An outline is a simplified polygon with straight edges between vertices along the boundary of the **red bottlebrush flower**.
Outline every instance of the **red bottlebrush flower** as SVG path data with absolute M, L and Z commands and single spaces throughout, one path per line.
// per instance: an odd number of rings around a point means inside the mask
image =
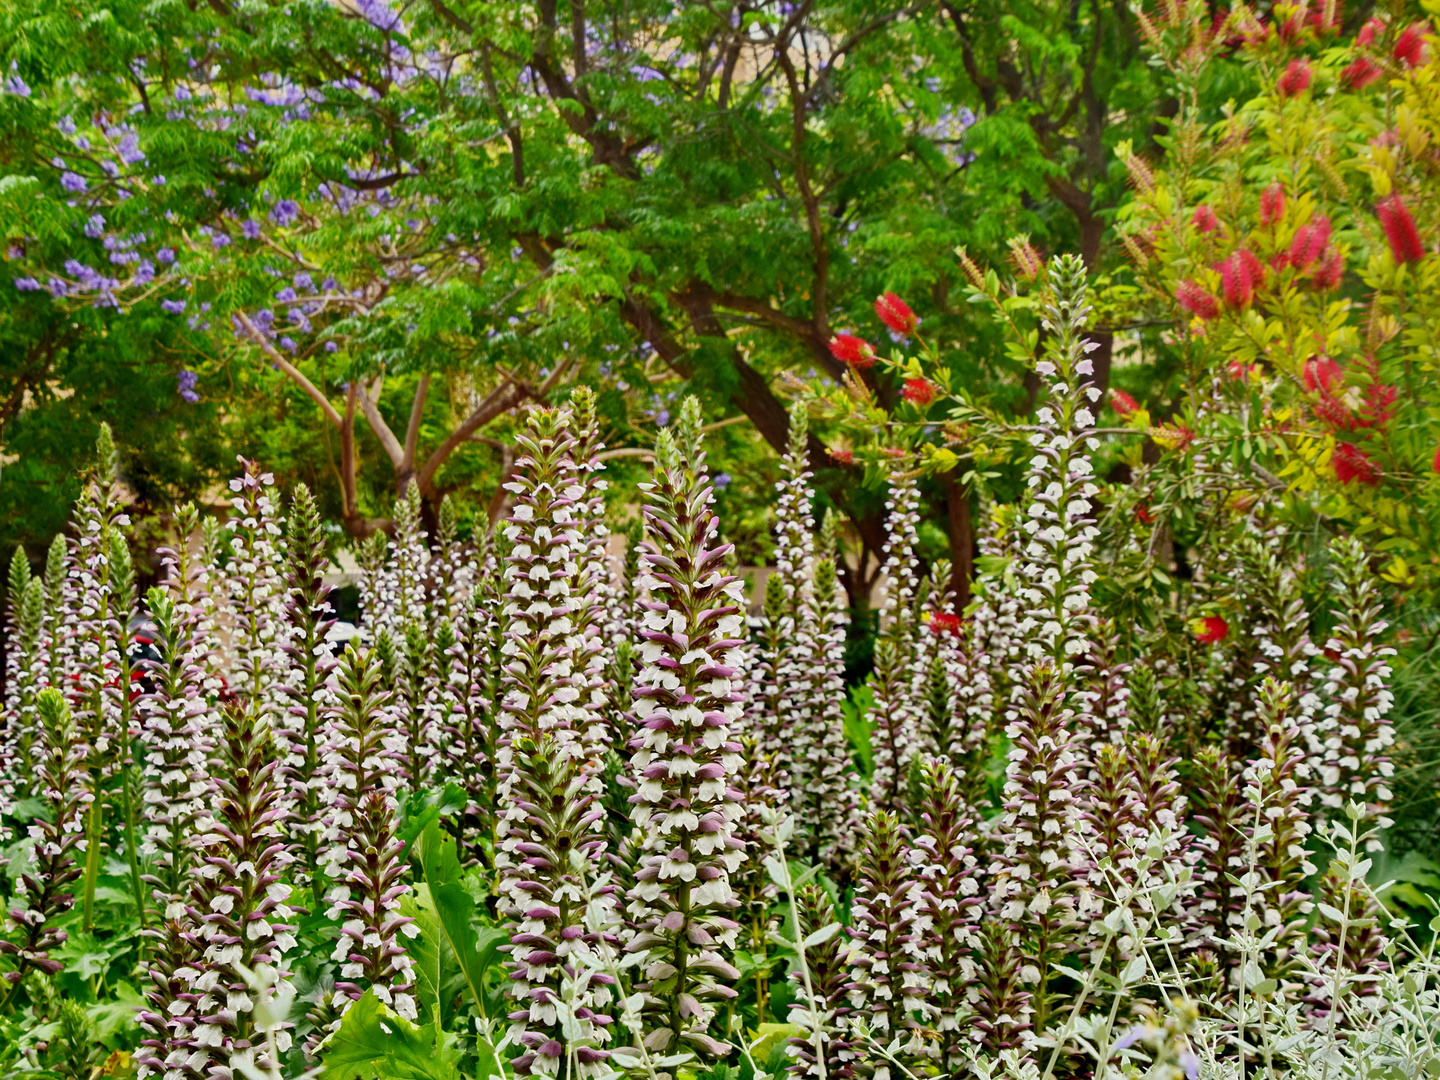
M 1438 446 L 1432 463 L 1432 469 L 1435 473 L 1440 474 L 1440 448 Z
M 1356 446 L 1350 443 L 1339 443 L 1336 448 L 1332 457 L 1332 463 L 1337 480 L 1344 486 L 1356 482 L 1371 486 L 1379 485 L 1381 472 L 1375 462 Z
M 1334 360 L 1327 356 L 1322 355 L 1309 358 L 1303 365 L 1301 374 L 1304 385 L 1312 393 L 1328 394 L 1335 385 L 1343 384 L 1345 378 L 1343 368 Z
M 855 335 L 843 333 L 832 337 L 829 346 L 831 353 L 837 359 L 857 368 L 870 368 L 875 362 L 875 354 L 871 345 L 863 339 Z
M 1355 426 L 1359 428 L 1383 428 L 1393 416 L 1395 403 L 1398 397 L 1398 389 L 1393 385 L 1381 383 L 1372 383 L 1367 389 Z
M 828 454 L 836 462 L 843 465 L 851 465 L 854 461 L 854 457 L 852 452 L 848 450 L 829 449 Z
M 1127 418 L 1139 410 L 1140 406 L 1134 397 L 1125 391 L 1113 388 L 1110 392 L 1111 406 L 1118 416 Z
M 1191 279 L 1187 279 L 1176 288 L 1176 300 L 1182 308 L 1205 321 L 1213 319 L 1219 315 L 1219 301 Z
M 1195 209 L 1192 218 L 1192 224 L 1200 233 L 1209 233 L 1220 229 L 1220 223 L 1214 211 L 1210 206 L 1202 204 Z
M 1343 89 L 1357 91 L 1371 85 L 1382 77 L 1383 69 L 1370 58 L 1360 57 L 1345 67 L 1340 74 L 1339 80 Z
M 1329 291 L 1339 287 L 1344 274 L 1344 262 L 1339 252 L 1332 248 L 1325 255 L 1315 270 L 1312 276 L 1312 282 L 1317 289 L 1324 291 Z
M 1327 22 L 1324 0 L 1320 0 L 1318 7 L 1308 15 L 1306 21 L 1321 37 L 1331 33 L 1338 32 L 1342 18 L 1342 5 L 1341 0 L 1336 0 L 1330 7 L 1329 17 Z
M 1393 58 L 1411 68 L 1417 67 L 1425 61 L 1425 35 L 1429 29 L 1428 23 L 1418 22 L 1406 28 L 1399 36 L 1392 51 Z
M 1332 231 L 1331 221 L 1325 215 L 1315 215 L 1310 223 L 1297 230 L 1288 255 L 1290 265 L 1299 270 L 1303 270 L 1323 255 Z
M 1277 83 L 1277 90 L 1282 98 L 1291 98 L 1299 95 L 1309 88 L 1311 80 L 1311 68 L 1307 60 L 1298 58 L 1291 61 Z
M 931 613 L 929 624 L 929 629 L 932 634 L 939 636 L 947 633 L 956 636 L 960 635 L 962 623 L 961 617 L 957 614 L 942 612 Z
M 892 331 L 898 334 L 910 334 L 916 329 L 919 321 L 906 303 L 894 292 L 886 292 L 875 300 L 875 311 L 883 323 Z
M 936 395 L 936 388 L 929 380 L 922 378 L 905 379 L 902 395 L 904 399 L 911 402 L 920 407 L 926 406 L 932 402 Z
M 1204 644 L 1213 644 L 1227 639 L 1229 632 L 1228 622 L 1223 617 L 1211 615 L 1198 617 L 1190 620 L 1188 625 L 1197 642 Z
M 1333 432 L 1354 430 L 1356 421 L 1348 406 L 1340 399 L 1328 394 L 1323 394 L 1312 406 L 1312 411 L 1317 419 Z
M 1286 203 L 1283 185 L 1277 182 L 1268 186 L 1262 193 L 1260 201 L 1260 223 L 1264 226 L 1273 226 L 1283 217 Z
M 1405 204 L 1399 195 L 1391 195 L 1377 204 L 1377 214 L 1396 262 L 1401 264 L 1421 260 L 1425 254 L 1414 220 Z
M 1368 47 L 1374 44 L 1375 40 L 1384 33 L 1387 27 L 1387 21 L 1379 16 L 1369 19 L 1357 35 L 1356 44 L 1362 47 Z
M 1237 359 L 1231 359 L 1227 365 L 1227 371 L 1230 378 L 1237 381 L 1246 381 L 1252 373 L 1258 371 L 1257 365 L 1244 362 Z
M 1138 521 L 1144 524 L 1152 524 L 1155 518 L 1146 503 L 1142 502 L 1136 505 L 1135 512 Z
M 1250 305 L 1255 287 L 1264 284 L 1264 267 L 1249 250 L 1239 250 L 1216 266 L 1221 275 L 1224 300 L 1228 307 L 1241 308 Z

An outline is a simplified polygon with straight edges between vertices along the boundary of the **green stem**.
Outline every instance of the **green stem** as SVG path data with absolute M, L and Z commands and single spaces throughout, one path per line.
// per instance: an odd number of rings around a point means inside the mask
M 92 772 L 92 792 L 94 796 L 90 809 L 86 832 L 87 845 L 83 895 L 83 930 L 88 933 L 92 931 L 94 924 L 94 902 L 100 862 L 100 854 L 103 832 L 103 808 L 104 794 L 98 772 Z
M 144 890 L 140 867 L 132 790 L 132 769 L 127 764 L 122 774 L 122 809 L 124 817 L 125 837 L 128 861 L 140 925 L 142 929 L 148 928 Z

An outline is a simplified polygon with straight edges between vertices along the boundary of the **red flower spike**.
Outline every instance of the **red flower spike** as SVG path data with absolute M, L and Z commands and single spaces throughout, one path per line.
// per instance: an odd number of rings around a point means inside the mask
M 1317 420 L 1334 432 L 1353 430 L 1356 426 L 1356 419 L 1343 401 L 1331 395 L 1324 394 L 1312 406 L 1312 411 Z
M 1219 315 L 1219 301 L 1191 279 L 1187 279 L 1177 286 L 1176 299 L 1181 307 L 1204 321 L 1210 321 Z
M 1362 47 L 1368 47 L 1374 44 L 1375 40 L 1384 33 L 1388 25 L 1385 19 L 1377 16 L 1370 19 L 1359 32 L 1356 39 L 1356 44 Z
M 1432 463 L 1432 469 L 1435 473 L 1440 474 L 1440 448 L 1438 446 Z
M 1309 358 L 1302 367 L 1302 380 L 1307 390 L 1313 393 L 1329 394 L 1333 387 L 1343 384 L 1345 377 L 1343 368 L 1332 358 L 1323 355 Z
M 1396 263 L 1417 262 L 1425 256 L 1425 249 L 1420 239 L 1414 220 L 1405 204 L 1399 195 L 1392 195 L 1382 200 L 1375 208 Z
M 868 368 L 874 365 L 876 357 L 872 346 L 865 340 L 855 335 L 843 333 L 832 337 L 829 346 L 831 353 L 837 359 L 856 368 Z
M 886 292 L 875 300 L 875 311 L 883 323 L 894 333 L 908 335 L 918 327 L 918 320 L 907 304 L 894 292 Z
M 1220 229 L 1220 223 L 1214 211 L 1210 206 L 1202 204 L 1196 208 L 1192 216 L 1192 225 L 1203 235 Z
M 1278 181 L 1268 186 L 1262 193 L 1260 201 L 1260 222 L 1262 226 L 1272 226 L 1281 220 L 1284 214 L 1286 202 L 1283 186 Z
M 1381 472 L 1375 462 L 1356 446 L 1350 443 L 1340 443 L 1336 448 L 1332 457 L 1332 464 L 1337 479 L 1343 486 L 1356 482 L 1373 487 L 1380 483 Z
M 1296 233 L 1289 252 L 1289 264 L 1298 270 L 1303 270 L 1323 255 L 1331 235 L 1332 227 L 1330 220 L 1325 215 L 1315 215 L 1309 224 L 1301 227 Z
M 1393 58 L 1411 68 L 1419 66 L 1425 61 L 1425 43 L 1424 38 L 1429 29 L 1428 23 L 1418 22 L 1407 27 L 1400 35 L 1392 51 Z
M 1339 81 L 1344 90 L 1357 91 L 1371 85 L 1382 77 L 1383 69 L 1370 58 L 1360 57 L 1345 67 L 1340 74 Z
M 930 632 L 936 636 L 941 636 L 948 633 L 954 636 L 960 636 L 962 625 L 961 616 L 951 613 L 937 612 L 930 615 L 929 626 Z
M 1397 388 L 1393 385 L 1381 383 L 1372 383 L 1367 389 L 1360 411 L 1360 415 L 1354 423 L 1357 428 L 1373 429 L 1385 427 L 1393 416 L 1398 394 Z
M 1339 287 L 1344 274 L 1344 263 L 1339 252 L 1331 248 L 1316 268 L 1313 274 L 1312 279 L 1314 286 L 1321 291 L 1330 291 Z
M 1189 628 L 1199 644 L 1214 644 L 1225 640 L 1229 634 L 1229 627 L 1227 622 L 1223 617 L 1211 615 L 1198 617 L 1189 621 Z
M 1297 58 L 1290 62 L 1277 84 L 1277 90 L 1282 98 L 1291 98 L 1299 95 L 1309 88 L 1312 75 L 1309 63 L 1303 59 Z
M 1125 391 L 1113 388 L 1110 392 L 1110 401 L 1112 409 L 1122 418 L 1128 418 L 1139 410 L 1140 406 L 1134 397 Z
M 1264 267 L 1254 255 L 1246 249 L 1236 252 L 1217 266 L 1222 278 L 1222 289 L 1226 305 L 1233 308 L 1243 308 L 1251 302 L 1255 288 L 1264 284 Z
M 920 407 L 928 406 L 934 399 L 936 395 L 936 388 L 929 380 L 922 378 L 906 379 L 901 396 L 906 400 Z
M 1145 503 L 1142 502 L 1136 505 L 1135 512 L 1138 521 L 1144 524 L 1152 524 L 1154 521 L 1154 516 Z
M 828 452 L 830 457 L 836 462 L 843 465 L 851 465 L 854 461 L 853 453 L 848 450 L 843 450 L 830 449 Z

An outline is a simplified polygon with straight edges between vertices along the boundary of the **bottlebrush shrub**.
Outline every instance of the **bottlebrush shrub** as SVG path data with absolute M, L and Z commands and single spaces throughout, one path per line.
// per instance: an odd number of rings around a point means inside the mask
M 728 566 L 693 399 L 660 436 L 633 549 L 620 561 L 600 553 L 604 500 L 593 399 L 531 409 L 519 437 L 509 510 L 492 537 L 426 536 L 408 491 L 396 511 L 397 535 L 367 554 L 361 639 L 340 655 L 329 639 L 323 532 L 304 491 L 283 502 L 247 462 L 230 527 L 179 512 L 157 586 L 136 598 L 110 447 L 44 574 L 13 572 L 14 690 L 6 700 L 3 744 L 9 856 L 0 1033 L 60 1025 L 63 997 L 111 993 L 114 1015 L 131 1016 L 127 986 L 139 987 L 144 1006 L 106 1037 L 148 1076 L 386 1076 L 715 1077 L 743 1068 L 768 1077 L 1061 1076 L 1206 1064 L 1222 1076 L 1263 1060 L 1289 1075 L 1359 1076 L 1389 1054 L 1424 1054 L 1439 965 L 1391 919 L 1365 878 L 1387 819 L 1391 694 L 1384 591 L 1359 540 L 1310 549 L 1257 503 L 1234 499 L 1239 468 L 1198 441 L 1184 456 L 1201 520 L 1186 576 L 1130 587 L 1156 541 L 1124 486 L 1100 478 L 1093 457 L 1134 430 L 1098 428 L 1087 338 L 1091 295 L 1079 260 L 1059 259 L 1033 275 L 1046 331 L 1036 423 L 1019 426 L 1027 462 L 1021 502 L 985 505 L 977 601 L 955 612 L 946 567 L 918 564 L 917 503 L 937 450 L 880 454 L 892 504 L 880 653 L 867 693 L 845 701 L 839 521 L 817 523 L 805 456 L 809 423 L 834 404 L 811 396 L 796 401 L 775 512 L 781 553 L 760 634 L 747 631 L 744 586 Z M 1163 488 L 1146 492 L 1158 515 L 1174 513 Z M 137 659 L 122 628 L 134 625 L 148 642 Z
M 1395 582 L 1435 598 L 1440 489 L 1429 467 L 1440 441 L 1440 425 L 1424 396 L 1438 369 L 1424 340 L 1436 314 L 1436 178 L 1428 163 L 1440 130 L 1440 108 L 1428 88 L 1440 66 L 1434 49 L 1418 49 L 1432 25 L 1376 17 L 1352 39 L 1337 39 L 1339 7 L 1314 3 L 1263 17 L 1238 7 L 1215 21 L 1201 4 L 1185 0 L 1139 21 L 1155 61 L 1170 72 L 1179 106 L 1163 158 L 1119 214 L 1139 294 L 1128 306 L 1133 319 L 1153 318 L 1170 324 L 1153 347 L 1162 354 L 1181 355 L 1192 374 L 1170 408 L 1214 457 L 1232 460 L 1237 482 L 1259 496 L 1277 479 L 1290 491 L 1324 499 L 1327 515 L 1355 526 L 1363 519 L 1390 538 Z M 1237 65 L 1254 90 L 1214 128 L 1199 89 L 1213 76 Z M 1200 312 L 1190 295 L 1197 290 L 1226 298 L 1213 313 Z

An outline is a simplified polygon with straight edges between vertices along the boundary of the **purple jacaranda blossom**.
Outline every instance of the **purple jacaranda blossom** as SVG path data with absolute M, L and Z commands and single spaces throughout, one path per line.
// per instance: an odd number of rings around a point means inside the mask
M 298 289 L 309 290 L 313 288 L 313 280 L 310 274 L 306 272 L 301 272 L 294 275 L 292 280 L 294 288 Z
M 198 382 L 198 375 L 192 371 L 182 369 L 177 375 L 177 393 L 184 400 L 190 403 L 197 403 L 200 399 L 195 389 Z
M 174 90 L 173 96 L 176 101 L 186 101 L 191 100 L 192 95 L 189 89 L 182 85 L 177 85 Z
M 105 220 L 102 215 L 97 213 L 89 217 L 84 228 L 84 232 L 87 237 L 94 239 L 102 236 L 105 228 Z
M 289 199 L 281 199 L 270 213 L 271 220 L 278 226 L 283 227 L 289 226 L 298 217 L 299 207 L 296 201 Z
M 155 269 L 153 264 L 147 260 L 141 260 L 136 268 L 132 278 L 132 284 L 139 286 L 147 285 L 154 280 L 155 274 Z
M 97 288 L 101 282 L 100 275 L 92 268 L 73 259 L 69 259 L 63 264 L 67 273 L 76 278 L 85 289 Z
M 216 249 L 220 249 L 227 246 L 231 243 L 230 237 L 222 233 L 217 233 L 212 238 L 212 246 Z
M 326 291 L 333 291 L 339 289 L 338 281 L 332 277 L 327 277 L 322 283 L 322 289 Z
M 248 239 L 254 240 L 260 236 L 261 229 L 259 223 L 253 220 L 247 219 L 242 225 L 242 234 Z
M 31 89 L 18 74 L 12 74 L 5 79 L 3 86 L 3 92 L 10 95 L 28 98 L 31 94 Z
M 16 245 L 12 244 L 7 246 L 5 256 L 6 260 L 15 260 L 23 257 L 24 253 L 23 249 Z
M 338 344 L 333 341 L 327 341 L 324 346 L 325 353 L 335 353 L 338 349 Z
M 76 173 L 68 170 L 62 173 L 60 180 L 61 185 L 65 190 L 73 192 L 82 192 L 86 190 L 88 185 L 85 179 Z
M 65 297 L 68 293 L 68 286 L 63 280 L 52 277 L 48 284 L 49 290 L 53 298 L 58 299 Z
M 122 161 L 128 165 L 133 165 L 144 159 L 146 155 L 139 149 L 137 133 L 129 132 L 122 138 L 118 148 L 118 153 Z
M 163 247 L 157 251 L 155 258 L 157 262 L 161 264 L 167 265 L 174 262 L 175 256 L 174 250 L 168 247 Z
M 668 409 L 662 409 L 656 413 L 655 420 L 657 425 L 661 427 L 669 426 L 670 418 L 670 413 Z
M 69 135 L 73 135 L 77 129 L 73 119 L 66 115 L 56 122 L 56 127 L 62 134 Z
M 294 352 L 297 348 L 296 342 L 291 338 L 287 336 L 284 336 L 279 339 L 279 344 L 288 351 Z
M 175 314 L 182 313 L 186 307 L 186 301 L 182 300 L 161 300 L 161 309 L 168 313 Z
M 730 474 L 722 472 L 714 476 L 712 481 L 713 485 L 716 489 L 722 489 L 728 486 L 732 481 Z
M 119 176 L 119 167 L 114 162 L 107 159 L 100 162 L 103 171 L 112 178 Z
M 39 291 L 42 287 L 38 280 L 32 277 L 21 277 L 14 280 L 15 288 L 19 291 L 29 292 L 32 291 Z
M 293 288 L 286 286 L 277 292 L 275 296 L 276 301 L 287 302 L 297 299 L 297 294 Z

